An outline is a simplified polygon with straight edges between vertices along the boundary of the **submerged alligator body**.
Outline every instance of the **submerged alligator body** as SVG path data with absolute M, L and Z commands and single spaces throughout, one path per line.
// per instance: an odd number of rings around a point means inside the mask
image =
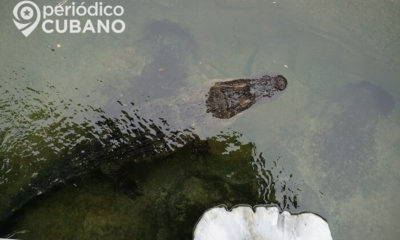
M 101 137 L 78 145 L 66 152 L 60 159 L 56 160 L 44 170 L 32 177 L 30 182 L 8 201 L 7 207 L 0 209 L 0 223 L 5 221 L 27 203 L 36 197 L 47 192 L 57 186 L 88 173 L 99 170 L 115 182 L 117 187 L 126 193 L 136 195 L 138 189 L 135 182 L 130 180 L 124 171 L 124 166 L 141 162 L 152 161 L 166 156 L 172 153 L 177 149 L 188 144 L 193 144 L 193 153 L 205 146 L 193 129 L 185 129 L 177 131 L 168 128 L 167 121 L 162 126 L 157 124 L 150 118 L 140 117 L 136 111 L 131 114 L 122 111 L 121 118 L 110 118 L 102 115 L 103 120 L 96 123 L 97 127 L 103 130 L 97 135 Z M 259 78 L 240 79 L 216 82 L 208 91 L 208 98 L 204 94 L 201 110 L 207 109 L 216 118 L 224 119 L 230 118 L 247 109 L 261 99 L 275 96 L 286 88 L 287 82 L 282 75 L 264 75 Z M 200 115 L 211 115 L 205 111 Z

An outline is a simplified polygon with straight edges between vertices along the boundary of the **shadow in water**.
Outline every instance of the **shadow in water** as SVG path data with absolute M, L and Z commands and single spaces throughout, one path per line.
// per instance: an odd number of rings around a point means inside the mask
M 195 60 L 198 59 L 197 52 L 197 44 L 191 35 L 189 31 L 183 28 L 179 24 L 166 20 L 158 20 L 152 22 L 146 26 L 143 32 L 143 37 L 138 41 L 137 46 L 140 52 L 143 52 L 142 56 L 149 56 L 149 62 L 144 67 L 140 75 L 133 80 L 133 89 L 129 91 L 135 93 L 142 92 L 142 96 L 137 97 L 133 100 L 138 103 L 148 98 L 152 99 L 171 96 L 180 88 L 185 85 L 185 80 L 189 74 L 187 72 L 188 66 L 193 65 Z
M 388 116 L 394 108 L 395 102 L 392 96 L 385 90 L 381 87 L 367 81 L 347 85 L 343 90 L 336 95 L 327 107 L 323 117 L 329 117 L 329 121 L 330 127 L 323 132 L 320 137 L 322 140 L 319 154 L 323 161 L 323 167 L 326 174 L 325 178 L 327 181 L 322 182 L 322 189 L 333 189 L 333 196 L 341 198 L 348 194 L 352 190 L 354 186 L 362 186 L 366 181 L 367 183 L 376 162 L 374 131 L 379 118 Z M 338 185 L 339 183 L 341 187 L 334 187 Z

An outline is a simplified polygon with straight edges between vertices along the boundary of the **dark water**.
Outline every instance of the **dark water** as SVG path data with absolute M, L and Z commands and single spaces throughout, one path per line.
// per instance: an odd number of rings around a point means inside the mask
M 0 68 L 0 192 L 1 237 L 16 233 L 14 238 L 29 239 L 58 238 L 63 239 L 131 238 L 150 239 L 189 239 L 198 217 L 208 208 L 219 204 L 262 203 L 274 204 L 292 212 L 311 211 L 327 219 L 335 239 L 398 239 L 399 192 L 399 154 L 400 131 L 398 66 L 400 57 L 399 26 L 400 14 L 398 1 L 312 1 L 259 1 L 255 0 L 163 1 L 120 2 L 126 9 L 127 31 L 120 35 L 60 35 L 35 32 L 27 39 L 17 32 L 11 20 L 12 2 L 1 3 Z M 247 76 L 267 71 L 283 74 L 289 81 L 288 90 L 278 98 L 253 107 L 231 120 L 217 121 L 202 114 L 201 97 L 183 89 L 201 89 L 208 80 Z M 19 209 L 14 215 L 11 209 Z

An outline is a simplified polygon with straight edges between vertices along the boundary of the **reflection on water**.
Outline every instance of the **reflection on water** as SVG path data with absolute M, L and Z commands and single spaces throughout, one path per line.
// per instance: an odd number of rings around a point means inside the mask
M 280 209 L 290 210 L 294 210 L 299 207 L 297 198 L 299 193 L 301 190 L 296 184 L 293 180 L 293 175 L 286 172 L 284 168 L 279 165 L 279 159 L 272 161 L 266 160 L 260 152 L 258 157 L 254 159 L 252 163 L 256 168 L 258 172 L 257 177 L 259 184 L 259 195 L 262 196 L 265 203 L 274 204 L 280 207 Z

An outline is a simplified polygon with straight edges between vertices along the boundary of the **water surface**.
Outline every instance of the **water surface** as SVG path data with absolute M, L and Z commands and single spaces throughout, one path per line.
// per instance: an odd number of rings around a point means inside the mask
M 184 195 L 181 199 L 192 199 L 193 214 L 180 219 L 196 219 L 197 214 L 212 204 L 272 203 L 293 212 L 311 211 L 326 218 L 336 239 L 399 239 L 398 216 L 400 212 L 398 187 L 400 182 L 399 168 L 400 114 L 399 108 L 400 20 L 400 3 L 396 1 L 304 1 L 212 0 L 202 1 L 154 0 L 150 1 L 119 1 L 125 8 L 126 31 L 120 35 L 96 35 L 46 34 L 36 31 L 27 39 L 14 28 L 11 15 L 14 2 L 1 2 L 0 41 L 0 136 L 1 140 L 0 205 L 4 206 L 14 194 L 34 176 L 80 144 L 106 137 L 105 131 L 115 133 L 116 129 L 97 123 L 105 118 L 116 121 L 120 135 L 106 138 L 117 145 L 126 143 L 131 135 L 129 119 L 148 128 L 150 119 L 165 133 L 170 133 L 171 144 L 178 148 L 184 144 L 174 132 L 189 129 L 204 139 L 211 139 L 222 130 L 222 139 L 209 145 L 219 147 L 211 159 L 221 159 L 225 150 L 240 149 L 235 158 L 242 159 L 249 168 L 249 175 L 235 183 L 235 168 L 242 165 L 229 164 L 214 165 L 214 172 L 188 164 L 181 176 L 176 171 L 180 157 L 176 157 L 164 171 L 159 167 L 150 166 L 143 171 L 148 173 L 142 183 L 151 193 L 148 199 L 161 199 L 159 204 L 166 204 L 161 196 L 173 196 L 177 208 L 185 206 L 177 196 Z M 4 232 L 27 231 L 15 236 L 28 239 L 79 236 L 86 239 L 111 236 L 130 237 L 137 221 L 125 213 L 130 209 L 137 209 L 142 226 L 146 226 L 144 208 L 131 208 L 136 204 L 147 204 L 146 200 L 135 200 L 115 189 L 110 181 L 95 172 L 76 182 L 70 182 L 27 206 Z M 255 106 L 224 124 L 211 124 L 185 112 L 161 111 L 159 102 L 173 99 L 182 87 L 197 88 L 210 79 L 221 79 L 247 76 L 268 71 L 283 74 L 289 81 L 288 90 L 275 100 Z M 225 192 L 231 186 L 250 185 L 251 178 L 255 181 L 254 197 L 238 186 L 231 196 Z M 187 222 L 182 220 L 184 236 L 190 236 Z M 156 218 L 167 219 L 177 217 L 161 218 L 162 211 L 149 210 Z M 175 235 L 167 230 L 151 239 Z M 218 145 L 231 137 L 238 138 L 232 144 Z M 166 127 L 155 115 L 167 119 L 170 127 Z M 47 219 L 40 228 L 35 223 L 38 219 Z M 174 185 L 174 181 L 184 181 L 184 185 Z M 161 179 L 168 179 L 166 190 Z M 172 213 L 187 213 L 180 208 Z M 75 212 L 68 217 L 64 217 L 65 212 Z M 195 171 L 199 176 L 187 177 Z M 216 195 L 204 199 L 210 192 Z M 147 228 L 140 233 L 152 232 Z M 35 1 L 44 4 L 49 1 Z

